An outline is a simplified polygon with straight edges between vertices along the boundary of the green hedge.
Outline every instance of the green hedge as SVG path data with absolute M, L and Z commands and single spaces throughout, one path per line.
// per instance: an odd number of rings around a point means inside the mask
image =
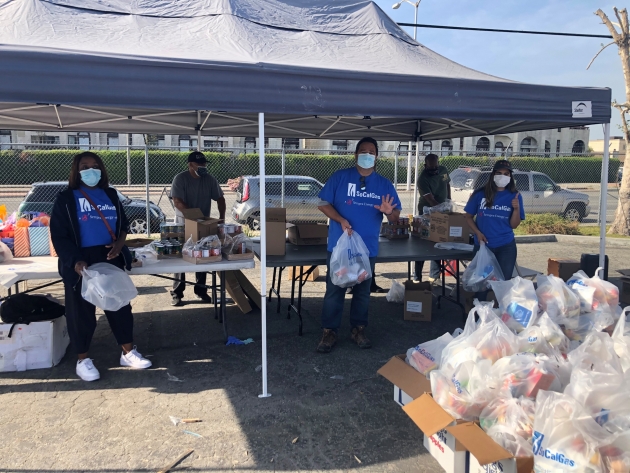
M 10 150 L 0 151 L 0 185 L 27 185 L 37 181 L 67 180 L 72 159 L 77 150 Z M 515 168 L 543 172 L 559 183 L 576 183 L 599 182 L 601 173 L 601 159 L 586 157 L 543 158 L 539 157 L 515 157 L 510 160 Z M 353 165 L 353 156 L 287 154 L 285 164 L 286 174 L 311 176 L 323 183 L 337 170 Z M 230 152 L 206 152 L 209 172 L 217 178 L 220 183 L 226 183 L 228 179 L 244 175 L 258 175 L 258 153 L 235 155 Z M 154 185 L 169 185 L 176 174 L 186 169 L 188 152 L 164 150 L 151 150 L 149 156 L 149 182 Z M 127 151 L 98 151 L 107 168 L 112 184 L 127 184 Z M 451 171 L 462 165 L 491 165 L 496 158 L 479 157 L 445 156 L 439 162 Z M 145 184 L 145 159 L 143 150 L 135 150 L 130 153 L 131 184 Z M 377 171 L 390 180 L 394 180 L 394 159 L 383 157 L 378 160 Z M 281 174 L 281 154 L 266 154 L 266 173 L 271 174 Z M 610 159 L 609 182 L 616 182 L 617 171 L 620 165 L 618 160 Z M 406 182 L 407 168 L 402 165 L 407 159 L 399 159 L 398 182 Z

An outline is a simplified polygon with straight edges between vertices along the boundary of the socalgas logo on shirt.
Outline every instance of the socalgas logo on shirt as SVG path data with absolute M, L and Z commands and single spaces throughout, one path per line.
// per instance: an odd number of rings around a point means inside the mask
M 79 198 L 78 200 L 79 202 L 80 212 L 90 212 L 94 209 L 87 199 L 83 198 Z M 110 205 L 104 204 L 106 205 L 97 205 L 98 209 L 102 211 L 115 211 L 116 207 L 114 205 Z
M 495 210 L 500 210 L 509 212 L 512 211 L 512 207 L 503 205 L 501 206 L 497 205 L 493 205 L 490 209 Z M 482 198 L 479 205 L 479 209 L 484 210 L 482 209 L 487 209 L 486 204 L 486 197 Z
M 371 192 L 370 193 L 366 192 L 357 191 L 356 187 L 356 183 L 348 183 L 348 196 L 350 197 L 354 197 L 369 198 L 374 199 L 381 200 L 381 196 Z

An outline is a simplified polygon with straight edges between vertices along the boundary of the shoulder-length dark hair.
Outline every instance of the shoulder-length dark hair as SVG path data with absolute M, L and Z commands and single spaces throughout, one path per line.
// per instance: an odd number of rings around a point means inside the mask
M 484 196 L 486 200 L 486 208 L 491 208 L 494 204 L 494 198 L 498 190 L 498 189 L 494 181 L 494 174 L 492 171 L 489 176 L 488 181 L 483 188 Z M 506 188 L 508 190 L 513 193 L 517 193 L 517 190 L 513 174 L 514 173 L 510 172 L 510 181 Z M 482 189 L 478 190 L 481 191 Z
M 109 188 L 109 181 L 107 171 L 101 158 L 96 154 L 90 151 L 85 151 L 74 156 L 71 168 L 69 180 L 69 189 L 79 189 L 81 185 L 81 179 L 79 169 L 79 165 L 82 158 L 87 157 L 93 158 L 97 163 L 101 172 L 101 178 L 97 186 L 98 187 L 104 189 Z

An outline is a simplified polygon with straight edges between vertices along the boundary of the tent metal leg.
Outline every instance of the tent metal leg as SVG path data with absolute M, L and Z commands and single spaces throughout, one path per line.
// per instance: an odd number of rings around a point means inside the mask
M 604 268 L 605 266 L 606 241 L 607 197 L 609 170 L 609 152 L 610 130 L 610 123 L 606 123 L 604 126 L 604 147 L 602 165 L 600 196 L 600 208 L 599 212 L 600 218 L 600 240 L 599 263 L 599 267 Z M 604 271 L 603 268 L 599 275 L 603 279 L 604 277 Z

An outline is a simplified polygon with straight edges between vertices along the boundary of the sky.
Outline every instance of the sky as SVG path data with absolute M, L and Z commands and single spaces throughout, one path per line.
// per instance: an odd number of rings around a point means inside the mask
M 588 71 L 586 67 L 602 45 L 612 41 L 604 38 L 583 38 L 431 29 L 417 28 L 417 40 L 434 51 L 465 66 L 497 76 L 522 82 L 551 85 L 608 87 L 612 89 L 612 98 L 625 103 L 625 88 L 620 59 L 615 45 L 610 46 L 600 54 Z M 524 30 L 551 31 L 609 35 L 608 29 L 594 13 L 599 7 L 614 21 L 613 3 L 602 0 L 421 0 L 418 13 L 418 23 L 441 25 Z M 374 0 L 396 22 L 414 23 L 414 7 L 406 2 L 397 10 L 391 9 L 396 0 Z M 612 109 L 611 136 L 621 135 L 619 111 Z M 599 125 L 591 126 L 590 139 L 603 139 L 603 127 Z M 403 28 L 412 36 L 413 28 Z M 620 3 L 616 7 L 621 8 L 627 5 Z

